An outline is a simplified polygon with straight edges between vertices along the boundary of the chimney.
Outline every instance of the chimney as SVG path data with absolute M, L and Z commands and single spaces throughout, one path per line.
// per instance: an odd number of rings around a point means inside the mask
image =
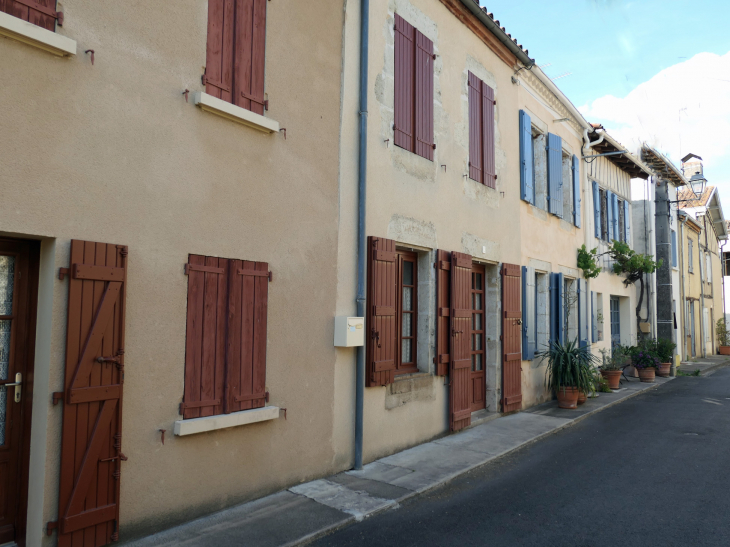
M 689 179 L 696 174 L 703 175 L 703 167 L 702 158 L 695 154 L 691 153 L 685 156 L 682 160 L 682 171 L 684 176 Z

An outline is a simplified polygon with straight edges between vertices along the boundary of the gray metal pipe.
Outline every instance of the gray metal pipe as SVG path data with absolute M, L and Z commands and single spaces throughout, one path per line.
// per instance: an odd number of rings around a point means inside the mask
M 367 133 L 368 54 L 369 44 L 369 0 L 361 0 L 360 51 L 359 130 L 359 161 L 358 184 L 358 246 L 357 294 L 356 301 L 358 317 L 365 317 L 366 291 L 365 293 L 367 238 L 366 231 Z M 363 466 L 363 431 L 364 409 L 365 365 L 365 346 L 358 346 L 356 353 L 356 397 L 355 420 L 355 469 L 360 470 Z

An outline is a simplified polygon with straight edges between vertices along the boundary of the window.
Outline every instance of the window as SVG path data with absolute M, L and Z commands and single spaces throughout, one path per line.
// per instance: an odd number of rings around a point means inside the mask
M 563 164 L 562 141 L 561 137 L 548 132 L 547 161 L 548 185 L 548 194 L 549 212 L 560 218 L 564 218 L 563 203 L 563 191 L 564 187 L 563 180 Z
M 562 153 L 562 174 L 563 188 L 562 197 L 563 203 L 562 205 L 564 213 L 564 219 L 572 223 L 574 219 L 573 183 L 571 156 L 566 154 L 563 150 Z
M 618 239 L 622 242 L 626 242 L 626 232 L 625 215 L 624 200 L 618 199 Z
M 690 239 L 688 239 L 688 271 L 693 274 L 693 241 Z
M 418 371 L 416 356 L 417 324 L 417 253 L 402 251 L 397 251 L 398 261 L 398 271 L 397 275 L 398 285 L 397 317 L 400 317 L 399 328 L 399 352 L 396 362 L 397 373 L 410 373 Z
M 496 174 L 494 132 L 494 90 L 469 71 L 468 77 L 469 125 L 469 174 L 470 178 L 491 188 L 495 188 Z
M 537 132 L 533 126 L 532 131 L 533 167 L 533 175 L 535 194 L 535 206 L 543 210 L 547 210 L 547 149 L 546 136 L 538 131 Z
M 433 57 L 433 43 L 396 13 L 395 17 L 394 118 L 394 144 L 432 161 L 435 147 L 433 135 Z
M 55 10 L 56 1 L 48 2 L 48 0 L 6 0 L 0 2 L 0 11 L 7 13 L 24 21 L 26 21 L 52 32 L 56 31 L 56 21 L 61 26 L 63 22 L 63 13 Z M 50 4 L 55 7 L 48 6 L 43 4 Z
M 609 205 L 608 200 L 608 195 L 605 189 L 600 189 L 600 207 L 601 213 L 600 217 L 601 223 L 601 239 L 605 241 L 609 241 L 609 226 L 608 209 Z
M 188 291 L 184 399 L 179 408 L 184 419 L 210 416 L 263 407 L 268 397 L 265 389 L 268 285 L 270 274 L 266 263 L 190 255 L 186 270 L 188 277 Z
M 705 269 L 706 275 L 705 273 L 705 278 L 708 283 L 712 283 L 711 255 L 708 251 L 705 255 L 706 266 Z
M 673 268 L 677 268 L 678 264 L 677 245 L 677 236 L 675 230 L 671 230 L 671 241 L 672 263 Z
M 485 378 L 486 347 L 485 340 L 485 269 L 483 265 L 473 264 L 472 269 L 472 307 L 471 344 L 471 376 L 470 380 L 471 392 L 471 412 L 486 408 L 485 391 L 486 387 Z
M 202 79 L 207 94 L 261 115 L 269 106 L 264 94 L 265 46 L 266 38 L 266 0 L 208 0 L 208 25 L 206 66 Z

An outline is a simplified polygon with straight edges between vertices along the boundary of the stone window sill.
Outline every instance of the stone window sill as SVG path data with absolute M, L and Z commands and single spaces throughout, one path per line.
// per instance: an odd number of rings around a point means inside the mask
M 183 420 L 179 420 L 174 423 L 174 434 L 177 436 L 183 436 L 206 432 L 271 420 L 279 418 L 279 407 L 271 406 L 266 407 L 213 416 Z
M 220 116 L 230 120 L 253 128 L 266 133 L 274 133 L 279 132 L 280 128 L 279 123 L 274 120 L 270 119 L 207 94 L 203 92 L 196 92 L 193 96 L 193 103 L 203 110 Z
M 67 56 L 76 55 L 77 46 L 76 41 L 23 20 L 0 11 L 0 35 L 25 43 L 59 56 Z

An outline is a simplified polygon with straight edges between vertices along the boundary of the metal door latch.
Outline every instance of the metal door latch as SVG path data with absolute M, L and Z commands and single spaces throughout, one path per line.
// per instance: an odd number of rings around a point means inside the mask
M 14 398 L 14 402 L 18 403 L 21 401 L 22 383 L 22 373 L 17 372 L 15 376 L 15 382 L 0 383 L 0 387 L 4 387 L 6 388 L 11 387 L 15 387 Z

